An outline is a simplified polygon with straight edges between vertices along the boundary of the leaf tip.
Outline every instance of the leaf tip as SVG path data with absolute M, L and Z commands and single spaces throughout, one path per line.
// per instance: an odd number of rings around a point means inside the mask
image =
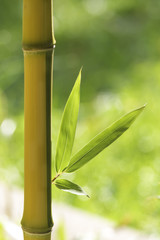
M 130 113 L 134 112 L 132 113 L 136 113 L 136 116 L 140 115 L 140 114 L 145 108 L 147 104 L 144 104 L 144 105 L 135 109 L 130 112 Z
M 142 107 L 139 108 L 144 109 L 148 104 L 149 103 L 145 103 Z
M 144 109 L 148 104 L 149 103 L 146 103 L 143 105 Z
M 80 86 L 81 83 L 81 78 L 83 66 L 82 66 L 80 70 L 78 76 L 78 80 Z
M 81 78 L 82 68 L 83 68 L 82 66 L 80 70 L 77 78 L 75 84 L 76 87 L 80 88 L 81 82 Z
M 81 82 L 81 78 L 83 67 L 83 65 L 82 65 L 79 72 L 78 76 L 79 78 L 80 83 Z
M 141 112 L 140 113 L 144 110 L 147 105 L 147 103 L 142 106 L 138 108 L 137 107 L 137 111 Z

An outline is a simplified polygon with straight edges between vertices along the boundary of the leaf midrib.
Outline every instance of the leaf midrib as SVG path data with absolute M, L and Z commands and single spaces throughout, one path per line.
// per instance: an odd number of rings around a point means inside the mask
M 85 154 L 78 160 L 75 162 L 70 166 L 68 166 L 68 169 L 72 167 L 76 164 L 89 153 L 96 148 L 96 146 L 100 144 L 106 140 L 108 138 L 114 133 L 118 130 L 114 130 L 111 134 L 101 141 L 95 146 Z M 90 142 L 94 140 L 94 139 L 89 142 L 92 143 Z M 88 145 L 87 143 L 86 147 Z M 126 131 L 128 128 L 125 130 Z M 66 170 L 67 170 L 67 169 L 66 168 Z
M 63 153 L 62 159 L 60 165 L 60 166 L 58 171 L 58 173 L 61 168 L 61 164 L 62 166 L 64 156 L 67 148 L 66 148 L 68 140 L 68 135 L 70 134 L 67 133 L 65 147 Z M 69 115 L 71 116 L 72 114 L 73 110 L 73 106 L 74 104 L 72 100 L 71 110 L 71 114 Z M 69 118 L 69 127 L 70 125 L 71 118 L 72 117 L 70 117 Z M 72 147 L 73 147 L 73 146 L 72 145 Z

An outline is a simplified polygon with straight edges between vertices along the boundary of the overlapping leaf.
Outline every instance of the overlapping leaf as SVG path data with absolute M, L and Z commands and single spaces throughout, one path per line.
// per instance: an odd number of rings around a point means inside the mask
M 80 101 L 80 90 L 81 74 L 81 70 L 74 85 L 74 86 L 66 104 L 63 114 L 62 119 L 59 135 L 56 150 L 55 163 L 56 171 L 60 173 L 63 169 L 63 168 L 67 166 L 69 162 L 72 150 L 73 144 L 74 141 L 76 128 Z
M 59 179 L 61 180 L 56 180 L 55 185 L 58 188 L 64 191 L 69 192 L 73 194 L 80 195 L 87 195 L 85 196 L 89 197 L 83 190 L 81 187 L 74 183 L 68 180 L 64 179 Z
M 80 168 L 81 167 L 93 158 L 105 148 L 115 141 L 118 138 L 126 131 L 141 112 L 144 108 L 145 106 L 142 107 L 134 110 L 125 115 L 120 119 L 112 124 L 111 126 L 107 128 L 99 134 L 94 138 L 76 154 L 73 156 L 68 166 L 64 170 L 69 173 L 74 171 Z

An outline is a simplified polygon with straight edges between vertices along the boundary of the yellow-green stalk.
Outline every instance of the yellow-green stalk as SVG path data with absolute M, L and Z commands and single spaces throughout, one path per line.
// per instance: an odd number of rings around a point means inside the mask
M 24 79 L 25 83 L 24 92 L 24 209 L 22 221 L 22 226 L 25 240 L 36 240 L 41 239 L 46 240 L 50 240 L 51 236 L 51 231 L 53 224 L 51 213 L 51 103 L 52 93 L 51 94 L 52 85 L 53 47 L 54 49 L 55 40 L 53 34 L 52 0 L 23 0 L 23 40 L 24 62 Z

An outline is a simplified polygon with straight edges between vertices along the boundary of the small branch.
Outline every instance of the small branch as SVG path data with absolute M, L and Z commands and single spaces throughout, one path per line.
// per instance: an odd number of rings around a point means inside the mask
M 52 183 L 63 173 L 60 173 L 56 175 L 51 181 Z

